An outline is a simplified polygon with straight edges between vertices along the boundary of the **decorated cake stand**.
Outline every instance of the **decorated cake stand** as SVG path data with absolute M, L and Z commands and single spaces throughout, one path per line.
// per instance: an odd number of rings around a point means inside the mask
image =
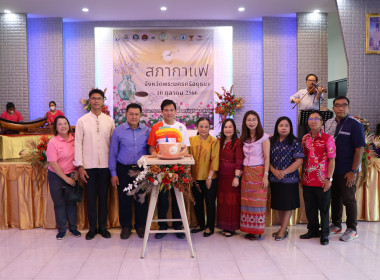
M 194 258 L 195 256 L 191 238 L 189 225 L 186 213 L 184 200 L 182 191 L 181 193 L 178 188 L 174 188 L 174 190 L 181 217 L 180 219 L 153 219 L 154 211 L 155 210 L 159 193 L 159 185 L 153 187 L 151 194 L 149 205 L 148 212 L 142 249 L 141 258 L 144 258 L 146 248 L 148 239 L 150 233 L 185 233 L 189 247 L 191 252 L 191 256 Z M 195 164 L 193 157 L 182 157 L 174 159 L 150 158 L 149 156 L 145 155 L 138 160 L 138 164 L 142 165 L 144 161 L 147 165 L 191 165 Z M 160 230 L 151 230 L 151 226 L 152 222 L 172 222 L 174 221 L 182 221 L 184 229 L 178 230 L 174 229 Z

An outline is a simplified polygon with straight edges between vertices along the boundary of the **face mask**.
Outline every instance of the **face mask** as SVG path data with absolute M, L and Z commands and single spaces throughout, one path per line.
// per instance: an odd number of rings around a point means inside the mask
M 15 112 L 13 111 L 8 111 L 9 114 L 13 114 Z
M 55 106 L 51 106 L 50 109 L 52 111 L 53 111 L 57 108 Z

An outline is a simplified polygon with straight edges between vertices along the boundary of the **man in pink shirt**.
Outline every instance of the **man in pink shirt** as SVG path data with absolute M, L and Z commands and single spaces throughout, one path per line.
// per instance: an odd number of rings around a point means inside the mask
M 20 122 L 24 120 L 24 119 L 20 112 L 15 110 L 15 106 L 14 103 L 10 102 L 9 101 L 6 105 L 6 111 L 3 112 L 0 116 L 0 118 L 11 121 L 16 122 Z M 17 131 L 9 130 L 2 128 L 0 135 L 1 134 L 13 134 L 18 133 Z
M 302 179 L 303 187 L 303 196 L 305 204 L 306 215 L 308 220 L 308 233 L 299 236 L 302 240 L 320 236 L 320 243 L 326 246 L 329 242 L 329 213 L 331 194 L 330 190 L 335 164 L 336 151 L 335 142 L 332 136 L 327 134 L 322 131 L 323 120 L 319 111 L 312 111 L 308 118 L 308 122 L 311 132 L 305 135 L 302 140 L 305 157 L 303 168 L 303 175 Z M 319 224 L 318 213 L 319 209 L 321 224 Z

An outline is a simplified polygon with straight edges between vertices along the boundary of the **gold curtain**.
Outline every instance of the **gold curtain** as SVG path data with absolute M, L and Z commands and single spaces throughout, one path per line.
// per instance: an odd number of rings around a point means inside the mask
M 56 228 L 54 212 L 54 205 L 50 195 L 49 186 L 46 180 L 39 189 L 35 178 L 33 168 L 29 163 L 18 163 L 2 162 L 0 165 L 0 229 L 14 228 L 27 229 L 31 229 L 36 227 L 51 228 Z M 110 185 L 109 187 L 108 216 L 107 227 L 119 227 L 118 202 L 118 194 L 116 189 Z M 88 222 L 86 204 L 86 195 L 84 191 L 83 201 L 78 203 L 77 216 L 77 224 L 79 229 L 88 228 Z M 189 221 L 192 225 L 197 222 L 191 220 L 192 213 L 191 201 L 185 198 L 185 202 Z M 169 207 L 168 217 L 171 217 L 171 208 Z M 157 227 L 157 224 L 153 226 Z
M 2 162 L 0 165 L 0 229 L 14 228 L 27 229 L 31 229 L 35 227 L 52 228 L 56 228 L 53 202 L 50 195 L 48 182 L 44 182 L 41 188 L 38 187 L 33 173 L 33 169 L 31 165 L 27 163 L 20 163 Z M 358 211 L 358 219 L 368 221 L 380 221 L 380 215 L 379 204 L 380 196 L 379 192 L 380 180 L 380 158 L 379 161 L 370 165 L 368 169 L 368 180 L 366 184 L 357 189 Z M 120 227 L 118 219 L 118 197 L 117 190 L 110 185 L 109 189 L 108 220 L 107 227 Z M 79 229 L 88 228 L 88 223 L 86 205 L 86 197 L 84 193 L 84 198 L 82 202 L 78 204 L 78 216 L 77 223 Z M 294 211 L 290 221 L 292 225 L 299 223 L 307 223 L 302 196 L 302 188 L 300 188 L 301 208 Z M 266 220 L 266 226 L 278 223 L 277 211 L 270 210 L 270 191 L 269 193 Z M 185 197 L 185 202 L 190 225 L 195 226 L 197 223 L 191 201 Z M 168 216 L 171 217 L 170 206 Z

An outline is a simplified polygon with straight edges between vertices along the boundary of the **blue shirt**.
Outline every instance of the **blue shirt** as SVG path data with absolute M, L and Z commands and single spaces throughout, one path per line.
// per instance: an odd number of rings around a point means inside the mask
M 271 145 L 270 152 L 270 162 L 273 167 L 278 170 L 284 170 L 288 167 L 295 162 L 296 159 L 300 158 L 304 158 L 304 152 L 301 143 L 297 140 L 293 140 L 291 145 L 288 144 L 288 140 L 287 138 L 281 142 L 277 139 L 275 143 Z M 270 182 L 291 183 L 299 182 L 299 176 L 298 169 L 292 173 L 286 174 L 280 181 L 270 172 L 268 178 Z
M 360 147 L 365 146 L 365 141 L 364 126 L 358 120 L 351 116 L 348 116 L 339 122 L 335 119 L 337 118 L 330 119 L 326 122 L 325 127 L 326 132 L 334 137 L 336 146 L 336 154 L 334 175 L 343 175 L 350 171 L 352 167 L 355 151 L 356 148 Z
M 138 159 L 143 155 L 148 155 L 148 147 L 147 142 L 150 132 L 150 128 L 146 127 L 147 126 L 141 124 L 134 130 L 127 124 L 129 123 L 125 123 L 115 128 L 113 133 L 110 145 L 109 162 L 109 169 L 111 173 L 111 176 L 117 176 L 116 170 L 116 166 L 117 162 L 126 165 L 131 165 L 136 164 Z

